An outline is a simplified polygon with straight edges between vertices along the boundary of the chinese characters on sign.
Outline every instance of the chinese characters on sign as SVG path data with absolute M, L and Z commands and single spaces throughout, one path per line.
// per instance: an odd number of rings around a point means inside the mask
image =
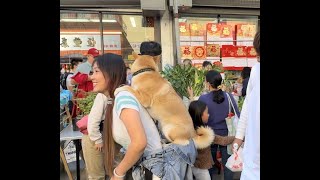
M 88 48 L 96 48 L 101 51 L 101 39 L 100 35 L 73 35 L 67 34 L 65 35 L 60 35 L 60 51 L 77 50 L 88 50 Z M 107 50 L 121 50 L 121 42 L 120 35 L 104 35 L 103 40 L 104 38 L 104 49 Z
M 104 49 L 107 50 L 121 50 L 121 44 L 120 35 L 104 35 Z
M 75 45 L 73 46 L 76 47 L 81 47 L 82 42 L 80 38 L 79 37 L 75 37 L 73 41 Z
M 63 37 L 62 39 L 62 43 L 60 43 L 61 46 L 65 48 L 70 46 L 68 45 L 67 40 L 67 39 Z
M 101 49 L 101 43 L 96 39 L 100 39 L 100 36 L 98 35 L 69 35 L 71 34 L 62 35 L 61 33 L 60 38 L 60 51 L 77 50 L 88 50 L 88 48 L 92 48 L 93 47 L 99 49 Z
M 88 42 L 87 46 L 90 47 L 95 47 L 96 41 L 95 42 L 94 37 L 90 37 L 92 38 L 88 37 L 87 44 Z

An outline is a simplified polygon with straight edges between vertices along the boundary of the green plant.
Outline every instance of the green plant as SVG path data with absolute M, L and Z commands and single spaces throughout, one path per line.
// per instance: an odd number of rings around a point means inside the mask
M 92 92 L 88 92 L 87 94 L 86 92 L 86 97 L 84 98 L 78 98 L 77 101 L 78 106 L 81 111 L 81 112 L 83 115 L 87 115 L 89 114 L 91 109 L 93 105 L 94 100 L 97 94 L 97 93 Z
M 165 67 L 163 71 L 161 73 L 163 76 L 165 78 L 170 82 L 172 86 L 179 95 L 182 96 L 189 97 L 187 90 L 189 86 L 193 88 L 194 94 L 194 96 L 198 96 L 202 93 L 204 86 L 204 82 L 205 78 L 204 74 L 205 72 L 203 70 L 199 70 L 193 66 L 177 65 L 173 67 Z

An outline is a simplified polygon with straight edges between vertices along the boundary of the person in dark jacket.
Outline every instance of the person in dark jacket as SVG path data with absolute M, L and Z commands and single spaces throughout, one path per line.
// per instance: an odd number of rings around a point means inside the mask
M 241 73 L 241 76 L 243 80 L 242 83 L 243 84 L 241 96 L 242 95 L 243 97 L 246 96 L 246 91 L 248 83 L 250 76 L 251 68 L 249 67 L 244 67 Z

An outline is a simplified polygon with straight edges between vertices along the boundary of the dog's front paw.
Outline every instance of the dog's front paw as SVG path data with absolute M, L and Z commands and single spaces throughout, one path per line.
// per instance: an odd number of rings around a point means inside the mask
M 127 85 L 123 86 L 122 86 L 116 89 L 114 93 L 114 96 L 116 96 L 119 92 L 124 91 L 128 91 L 131 87 Z

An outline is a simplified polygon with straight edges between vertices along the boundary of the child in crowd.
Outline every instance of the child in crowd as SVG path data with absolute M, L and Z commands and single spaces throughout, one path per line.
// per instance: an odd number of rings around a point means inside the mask
M 212 166 L 214 163 L 213 158 L 211 154 L 211 150 L 210 146 L 204 149 L 198 149 L 198 154 L 196 160 L 194 164 L 194 167 L 192 167 L 192 172 L 196 180 L 211 180 L 210 174 L 208 169 L 212 168 Z M 204 103 L 200 101 L 192 101 L 189 106 L 189 111 L 190 115 L 193 120 L 194 128 L 196 129 L 201 126 L 203 126 L 208 122 L 209 116 L 208 112 L 208 108 L 205 103 Z M 224 136 L 215 135 L 214 142 L 212 143 L 214 143 L 225 146 L 230 143 L 234 140 L 234 136 L 228 136 L 222 137 Z M 221 165 L 218 165 L 218 161 L 215 165 L 221 167 Z

